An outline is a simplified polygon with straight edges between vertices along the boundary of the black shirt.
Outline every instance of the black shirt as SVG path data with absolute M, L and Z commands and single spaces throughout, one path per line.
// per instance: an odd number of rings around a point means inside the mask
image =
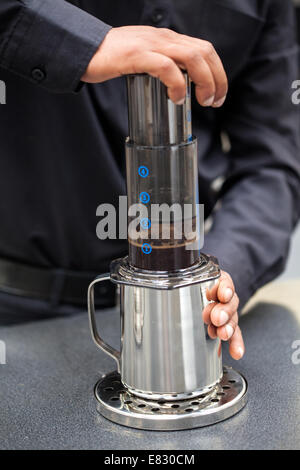
M 232 274 L 242 305 L 258 287 L 271 280 L 282 271 L 286 260 L 291 232 L 299 217 L 300 203 L 299 116 L 298 107 L 292 104 L 292 82 L 298 78 L 298 52 L 296 44 L 293 9 L 290 1 L 274 0 L 102 0 L 87 0 L 68 2 L 61 0 L 0 0 L 0 79 L 6 83 L 7 104 L 0 107 L 0 256 L 35 266 L 99 272 L 107 270 L 110 260 L 128 252 L 125 240 L 100 240 L 96 237 L 97 207 L 103 202 L 118 205 L 118 196 L 126 193 L 125 178 L 124 140 L 127 134 L 127 112 L 125 79 L 117 79 L 101 84 L 80 86 L 80 79 L 95 51 L 111 27 L 134 24 L 154 25 L 211 41 L 222 59 L 229 79 L 229 95 L 222 109 L 204 109 L 193 100 L 193 132 L 198 137 L 200 202 L 205 204 L 206 217 L 213 214 L 213 226 L 206 236 L 204 251 L 217 255 L 222 268 Z M 228 135 L 230 146 L 225 153 L 221 143 L 221 133 Z

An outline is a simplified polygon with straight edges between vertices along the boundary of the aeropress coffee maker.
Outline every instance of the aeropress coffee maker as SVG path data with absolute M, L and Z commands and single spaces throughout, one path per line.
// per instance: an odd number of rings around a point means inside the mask
M 129 116 L 129 136 L 126 141 L 126 164 L 128 207 L 128 256 L 112 261 L 109 273 L 98 277 L 90 284 L 88 295 L 88 309 L 92 336 L 97 346 L 116 361 L 117 369 L 101 378 L 95 388 L 98 412 L 110 420 L 130 427 L 152 430 L 177 430 L 206 426 L 228 418 L 236 413 L 247 403 L 247 384 L 243 376 L 231 368 L 222 366 L 221 340 L 209 338 L 202 316 L 203 310 L 207 304 L 206 291 L 216 284 L 220 276 L 220 269 L 216 259 L 201 252 L 201 227 L 198 185 L 197 140 L 192 136 L 191 91 L 190 80 L 186 74 L 187 93 L 184 105 L 176 105 L 168 98 L 166 86 L 157 79 L 145 74 L 127 76 Z M 97 331 L 94 302 L 94 285 L 108 279 L 120 287 L 121 344 L 119 352 L 106 343 Z

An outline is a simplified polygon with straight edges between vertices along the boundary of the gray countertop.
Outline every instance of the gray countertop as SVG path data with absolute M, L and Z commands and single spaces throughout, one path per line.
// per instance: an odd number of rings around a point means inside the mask
M 0 340 L 5 341 L 7 350 L 7 365 L 0 365 L 0 396 L 1 400 L 0 449 L 131 449 L 172 450 L 221 449 L 300 449 L 300 365 L 292 362 L 293 342 L 300 339 L 300 317 L 299 306 L 295 309 L 282 305 L 258 301 L 251 307 L 251 311 L 240 319 L 244 334 L 247 352 L 243 360 L 237 363 L 228 357 L 226 344 L 223 348 L 224 363 L 236 368 L 246 376 L 249 384 L 249 400 L 247 405 L 239 414 L 228 420 L 209 427 L 186 431 L 170 432 L 153 432 L 136 430 L 119 426 L 100 416 L 96 411 L 93 387 L 101 375 L 115 368 L 113 361 L 95 347 L 90 337 L 86 312 L 71 318 L 55 319 L 2 328 L 0 332 Z M 102 311 L 98 317 L 103 326 L 103 335 L 116 347 L 119 339 L 117 310 Z M 276 287 L 274 295 L 281 291 Z

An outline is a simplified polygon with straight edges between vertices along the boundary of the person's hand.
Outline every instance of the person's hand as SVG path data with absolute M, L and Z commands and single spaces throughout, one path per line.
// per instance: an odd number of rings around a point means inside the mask
M 221 276 L 218 283 L 211 289 L 206 292 L 207 299 L 212 302 L 207 305 L 203 312 L 203 320 L 208 326 L 208 334 L 213 339 L 218 337 L 224 341 L 229 341 L 229 351 L 231 356 L 236 360 L 241 359 L 245 352 L 245 348 L 241 331 L 238 325 L 238 311 L 239 299 L 235 291 L 233 282 L 229 274 L 221 270 Z
M 223 105 L 228 89 L 227 77 L 221 61 L 212 44 L 206 41 L 173 32 L 172 30 L 147 26 L 124 26 L 126 27 L 113 28 L 109 31 L 90 62 L 81 80 L 91 83 L 98 83 L 127 74 L 146 73 L 158 78 L 167 86 L 169 98 L 177 104 L 183 104 L 186 92 L 186 85 L 181 69 L 185 69 L 195 84 L 197 101 L 203 106 L 219 107 Z

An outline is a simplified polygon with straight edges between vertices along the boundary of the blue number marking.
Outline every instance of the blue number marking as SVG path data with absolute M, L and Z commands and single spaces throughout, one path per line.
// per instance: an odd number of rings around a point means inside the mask
M 146 178 L 149 174 L 149 169 L 145 166 L 140 166 L 138 170 L 138 174 L 143 178 Z
M 145 242 L 142 246 L 142 250 L 144 254 L 150 254 L 152 251 L 152 249 L 151 245 L 150 245 L 146 243 Z
M 151 223 L 150 219 L 146 218 L 145 218 L 141 220 L 141 224 L 140 222 L 142 228 L 145 229 L 149 229 L 151 227 Z
M 146 204 L 150 201 L 150 195 L 146 192 L 141 192 L 139 198 L 141 203 Z

